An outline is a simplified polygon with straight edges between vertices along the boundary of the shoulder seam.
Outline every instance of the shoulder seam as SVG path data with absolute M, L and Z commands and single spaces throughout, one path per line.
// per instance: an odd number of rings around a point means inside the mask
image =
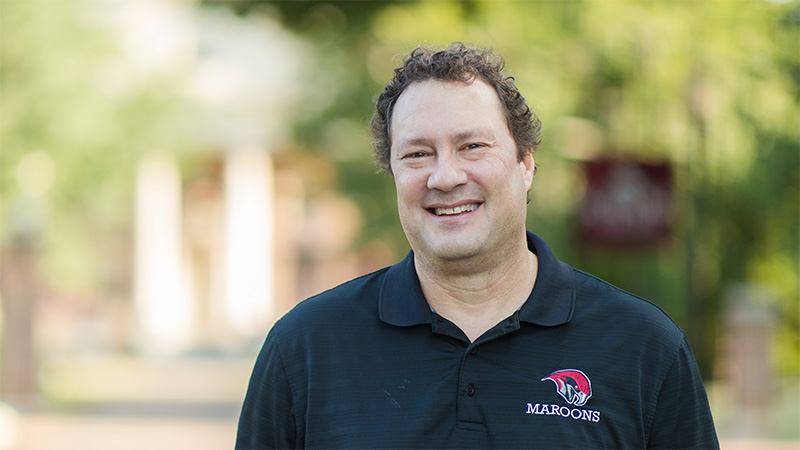
M 652 301 L 623 289 L 603 279 L 591 274 L 570 266 L 573 271 L 609 287 L 614 290 L 632 298 L 642 301 L 654 307 L 683 333 L 685 334 L 684 330 L 678 325 L 670 315 L 666 313 L 662 307 Z
M 350 279 L 316 294 L 312 295 L 305 299 L 300 302 L 301 303 L 306 301 L 320 296 L 340 287 L 357 282 L 368 277 L 381 275 L 380 274 L 389 270 L 391 266 L 387 266 L 372 272 L 358 276 L 358 277 Z

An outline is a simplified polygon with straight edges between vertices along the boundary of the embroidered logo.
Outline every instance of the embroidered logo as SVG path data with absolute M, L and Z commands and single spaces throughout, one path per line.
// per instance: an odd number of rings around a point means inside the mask
M 585 405 L 592 395 L 591 384 L 590 379 L 582 371 L 575 369 L 564 369 L 553 372 L 539 381 L 550 380 L 554 382 L 557 391 L 568 403 L 579 407 Z

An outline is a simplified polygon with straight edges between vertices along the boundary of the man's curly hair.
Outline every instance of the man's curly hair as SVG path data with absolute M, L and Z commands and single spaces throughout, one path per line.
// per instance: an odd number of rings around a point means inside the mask
M 488 49 L 471 48 L 457 41 L 444 50 L 436 51 L 421 46 L 414 49 L 401 67 L 395 69 L 393 78 L 375 102 L 376 109 L 371 121 L 375 161 L 380 169 L 392 175 L 390 158 L 391 140 L 391 124 L 394 106 L 402 93 L 413 83 L 433 79 L 443 81 L 469 83 L 476 79 L 480 79 L 496 90 L 503 106 L 509 129 L 517 147 L 518 156 L 520 160 L 527 154 L 535 151 L 540 143 L 541 122 L 528 105 L 514 84 L 514 78 L 505 76 L 502 71 L 504 64 L 503 60 Z

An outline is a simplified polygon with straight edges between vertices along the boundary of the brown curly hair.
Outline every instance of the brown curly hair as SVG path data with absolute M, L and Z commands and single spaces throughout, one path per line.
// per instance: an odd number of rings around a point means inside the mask
M 527 153 L 536 151 L 541 141 L 541 123 L 538 117 L 530 108 L 514 84 L 514 78 L 505 76 L 502 71 L 504 64 L 503 60 L 489 49 L 470 48 L 459 42 L 455 42 L 444 50 L 436 51 L 421 46 L 414 49 L 401 67 L 395 69 L 393 78 L 376 100 L 375 105 L 376 109 L 371 121 L 375 161 L 381 170 L 392 174 L 390 160 L 391 138 L 390 129 L 393 109 L 399 97 L 412 83 L 432 79 L 447 81 L 468 83 L 477 78 L 485 82 L 496 90 L 503 106 L 509 129 L 517 147 L 518 157 L 520 161 Z

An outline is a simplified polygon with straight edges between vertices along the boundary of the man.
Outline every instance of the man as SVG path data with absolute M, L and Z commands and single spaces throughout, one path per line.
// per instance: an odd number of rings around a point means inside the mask
M 533 154 L 539 143 L 540 123 L 490 52 L 455 44 L 442 51 L 415 49 L 378 99 L 373 124 L 377 164 L 394 177 L 400 219 L 412 250 L 402 262 L 351 281 L 303 302 L 274 325 L 256 362 L 239 422 L 236 448 L 719 448 L 706 396 L 686 336 L 658 307 L 558 261 L 543 240 L 525 229 L 527 194 L 536 171 Z

